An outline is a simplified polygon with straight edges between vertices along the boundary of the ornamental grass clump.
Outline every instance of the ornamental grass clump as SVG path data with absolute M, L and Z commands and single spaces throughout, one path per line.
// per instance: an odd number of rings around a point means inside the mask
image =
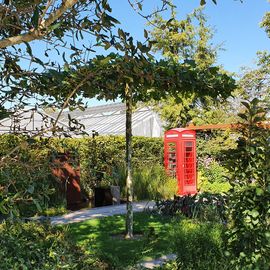
M 191 270 L 195 269 L 206 270 L 215 270 L 217 269 L 222 270 L 229 269 L 226 258 L 224 254 L 223 235 L 224 231 L 224 227 L 222 224 L 212 223 L 208 223 L 196 222 L 193 220 L 188 220 L 184 219 L 177 223 L 175 231 L 173 232 L 174 246 L 175 251 L 176 249 L 177 258 L 176 262 L 177 262 L 178 269 L 184 269 Z

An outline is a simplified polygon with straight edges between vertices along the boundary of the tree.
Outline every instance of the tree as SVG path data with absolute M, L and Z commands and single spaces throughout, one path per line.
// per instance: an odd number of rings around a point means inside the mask
M 71 65 L 85 61 L 89 53 L 93 52 L 93 48 L 101 42 L 105 40 L 110 40 L 110 30 L 119 22 L 110 15 L 111 9 L 106 1 L 93 0 L 89 1 L 81 0 L 54 1 L 48 0 L 33 1 L 9 0 L 4 0 L 0 8 L 0 74 L 1 87 L 0 102 L 2 108 L 6 103 L 11 102 L 16 107 L 26 106 L 29 102 L 29 98 L 33 98 L 33 93 L 28 89 L 31 79 L 43 70 L 50 68 L 56 70 L 64 64 Z M 93 44 L 81 41 L 85 38 L 93 40 Z M 35 47 L 34 40 L 42 49 L 42 53 Z M 37 95 L 35 98 L 39 104 L 44 103 L 44 100 L 38 101 Z
M 261 24 L 261 27 L 264 27 L 266 32 L 269 37 L 270 37 L 270 12 L 268 12 L 264 15 L 263 20 Z
M 210 41 L 213 35 L 212 30 L 209 26 L 206 25 L 207 20 L 202 7 L 195 9 L 192 13 L 187 15 L 185 19 L 179 20 L 177 19 L 177 15 L 173 5 L 171 11 L 170 20 L 164 20 L 160 14 L 155 15 L 150 25 L 153 26 L 150 30 L 151 39 L 153 42 L 153 51 L 155 52 L 160 51 L 165 59 L 181 62 L 189 60 L 193 60 L 196 64 L 202 68 L 206 68 L 214 64 L 216 59 L 217 49 L 213 47 Z
M 51 70 L 41 76 L 40 80 L 32 81 L 36 92 L 42 95 L 46 93 L 60 100 L 73 90 L 76 84 L 78 85 L 85 80 L 85 83 L 81 85 L 72 98 L 75 102 L 77 96 L 82 96 L 88 98 L 96 96 L 100 99 L 104 98 L 113 100 L 119 98 L 126 102 L 127 109 L 126 110 L 126 150 L 127 172 L 127 237 L 129 238 L 133 236 L 132 207 L 131 203 L 133 198 L 132 187 L 131 140 L 132 140 L 131 122 L 132 106 L 138 101 L 142 101 L 146 102 L 152 99 L 158 100 L 170 96 L 177 96 L 180 94 L 194 93 L 202 96 L 206 94 L 214 96 L 219 95 L 229 95 L 234 86 L 234 80 L 223 73 L 219 73 L 218 69 L 214 67 L 208 69 L 202 70 L 193 63 L 187 63 L 183 65 L 163 60 L 157 61 L 148 55 L 150 47 L 139 42 L 134 43 L 132 38 L 126 33 L 119 31 L 121 38 L 119 45 L 125 47 L 125 53 L 123 56 L 111 53 L 107 56 L 98 56 L 76 70 L 69 70 L 58 72 Z M 51 85 L 48 93 L 47 85 Z
M 258 56 L 257 63 L 257 68 L 253 69 L 247 69 L 249 68 L 244 69 L 244 73 L 241 77 L 239 81 L 239 95 L 244 99 L 250 101 L 256 97 L 257 98 L 269 105 L 270 99 L 269 101 L 270 87 L 270 56 L 268 52 L 264 51 L 265 52 L 258 52 L 257 55 Z
M 270 236 L 269 232 L 270 228 L 270 214 L 269 210 L 270 206 L 269 157 L 270 157 L 269 138 L 270 134 L 269 129 L 258 125 L 258 123 L 265 121 L 269 110 L 269 86 L 270 56 L 268 52 L 259 53 L 258 68 L 246 72 L 239 82 L 240 90 L 242 90 L 242 96 L 249 100 L 242 102 L 245 109 L 239 116 L 241 120 L 242 126 L 239 131 L 241 135 L 237 141 L 237 148 L 229 153 L 227 165 L 231 173 L 230 181 L 232 186 L 229 196 L 228 214 L 229 224 L 226 234 L 227 238 L 227 255 L 230 257 L 232 266 L 237 269 L 268 269 L 270 258 Z M 269 36 L 269 13 L 266 13 L 262 24 Z
M 213 31 L 207 24 L 206 16 L 203 12 L 203 8 L 196 9 L 184 19 L 180 20 L 177 20 L 176 13 L 172 6 L 171 13 L 171 19 L 168 21 L 164 19 L 158 14 L 151 22 L 153 27 L 150 32 L 153 43 L 153 51 L 160 51 L 165 59 L 182 63 L 190 61 L 194 61 L 199 68 L 204 69 L 211 67 L 215 63 L 217 54 L 217 47 L 214 47 L 211 43 L 211 39 L 213 35 Z M 165 128 L 167 129 L 180 126 L 184 127 L 191 121 L 196 124 L 204 122 L 201 119 L 206 111 L 212 110 L 213 114 L 216 114 L 213 112 L 221 111 L 217 107 L 221 101 L 217 96 L 214 100 L 206 96 L 198 98 L 194 93 L 189 95 L 173 97 L 166 99 L 154 104 L 154 108 L 158 111 L 166 124 Z M 204 118 L 207 123 L 211 123 L 211 119 Z M 224 122 L 224 118 L 220 121 Z M 217 120 L 213 120 L 212 124 Z M 219 105 L 221 107 L 225 105 Z
M 69 48 L 75 53 L 69 54 L 70 61 L 67 61 L 64 52 L 62 57 L 65 64 L 56 67 L 53 61 L 45 63 L 33 55 L 32 49 L 29 44 L 25 43 L 27 53 L 30 57 L 30 61 L 42 66 L 45 71 L 41 73 L 35 66 L 29 71 L 23 70 L 19 64 L 20 47 L 10 49 L 8 52 L 1 50 L 4 61 L 2 76 L 3 87 L 8 88 L 4 97 L 6 101 L 19 95 L 19 101 L 23 103 L 23 97 L 35 95 L 42 99 L 42 104 L 46 104 L 48 98 L 53 98 L 54 102 L 62 105 L 61 112 L 65 107 L 78 105 L 78 97 L 95 97 L 109 99 L 121 98 L 127 102 L 127 191 L 128 197 L 127 210 L 127 237 L 132 237 L 133 232 L 132 211 L 131 144 L 131 123 L 132 103 L 139 101 L 147 101 L 151 98 L 158 99 L 171 95 L 177 96 L 181 93 L 194 92 L 204 96 L 207 92 L 210 96 L 223 95 L 228 95 L 234 87 L 234 80 L 225 74 L 220 73 L 218 68 L 210 67 L 204 70 L 198 68 L 194 61 L 188 61 L 182 64 L 154 60 L 149 53 L 151 47 L 140 42 L 135 43 L 130 35 L 119 29 L 117 34 L 111 35 L 111 29 L 118 21 L 107 14 L 110 8 L 106 1 L 94 1 L 90 3 L 95 4 L 92 10 L 96 19 L 83 18 L 79 17 L 92 6 L 81 0 L 74 11 L 65 13 L 66 17 L 59 16 L 59 21 L 47 32 L 52 35 L 42 37 L 55 38 L 56 44 L 53 48 L 57 49 L 62 46 L 66 49 L 64 36 L 71 31 L 72 36 L 77 40 L 81 39 L 84 30 L 94 34 L 99 44 L 101 41 L 106 50 L 112 46 L 123 54 L 111 54 L 107 56 L 98 56 L 90 60 L 81 56 L 82 50 L 78 49 L 74 43 Z M 30 9 L 35 13 L 32 17 L 24 10 L 26 25 L 31 24 L 34 28 L 40 26 L 37 4 Z M 4 34 L 9 35 L 9 27 Z M 49 57 L 49 53 L 45 50 L 45 56 Z M 92 47 L 84 49 L 91 51 Z M 65 22 L 62 26 L 60 19 Z M 147 31 L 144 35 L 147 39 Z M 45 2 L 41 1 L 43 7 Z M 16 2 L 18 7 L 20 2 Z

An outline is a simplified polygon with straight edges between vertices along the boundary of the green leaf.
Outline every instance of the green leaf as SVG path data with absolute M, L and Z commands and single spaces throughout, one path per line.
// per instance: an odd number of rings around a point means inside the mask
M 253 156 L 255 154 L 255 150 L 257 150 L 253 147 L 250 147 L 250 152 Z
M 264 192 L 262 188 L 256 188 L 256 195 L 259 196 L 263 195 Z
M 248 120 L 248 116 L 247 115 L 243 113 L 239 113 L 238 116 L 243 119 L 247 121 Z
M 38 28 L 39 20 L 39 11 L 38 6 L 36 6 L 32 17 L 31 20 L 32 24 L 36 30 Z
M 253 219 L 252 222 L 255 226 L 256 225 L 259 223 L 259 219 Z
M 43 60 L 42 62 L 39 58 L 35 57 L 33 59 L 34 63 L 35 62 L 43 66 L 44 66 Z
M 32 57 L 33 57 L 32 51 L 31 47 L 28 42 L 24 42 L 24 43 L 26 46 L 26 50 L 28 54 Z
M 106 15 L 106 19 L 107 19 L 116 24 L 120 24 L 120 22 L 118 20 L 111 16 L 107 14 Z
M 240 102 L 248 109 L 250 109 L 250 104 L 248 102 L 244 101 Z
M 126 39 L 126 36 L 123 30 L 119 28 L 118 31 L 118 35 L 124 39 Z
M 112 45 L 108 42 L 107 41 L 104 47 L 105 50 L 108 50 L 111 46 Z
M 34 188 L 35 190 L 34 185 L 32 185 L 28 187 L 27 191 L 28 193 L 33 194 L 34 192 Z
M 254 219 L 255 218 L 259 216 L 259 212 L 258 211 L 254 209 L 254 210 L 251 211 L 251 215 Z
M 239 256 L 240 254 L 240 257 L 245 257 L 247 255 L 243 252 L 240 252 Z
M 62 23 L 60 22 L 55 24 L 51 26 L 50 25 L 50 30 L 54 30 L 60 27 Z
M 170 19 L 166 22 L 166 24 L 168 27 L 170 24 L 175 18 L 172 18 Z
M 35 199 L 33 199 L 33 201 L 35 205 L 39 212 L 43 211 L 42 210 L 42 209 L 39 202 Z
M 200 5 L 205 5 L 206 3 L 206 1 L 205 0 L 201 0 L 200 3 Z
M 144 36 L 147 40 L 148 37 L 148 33 L 147 30 L 144 29 Z

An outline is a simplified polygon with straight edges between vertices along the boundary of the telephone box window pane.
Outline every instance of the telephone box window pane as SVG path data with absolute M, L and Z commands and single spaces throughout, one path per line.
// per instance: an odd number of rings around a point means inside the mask
M 194 149 L 193 142 L 184 142 L 184 184 L 187 185 L 193 185 L 195 182 L 195 170 L 194 153 Z
M 176 164 L 177 160 L 176 155 L 176 143 L 172 142 L 171 142 L 167 144 L 168 146 L 168 172 L 171 177 L 176 177 Z

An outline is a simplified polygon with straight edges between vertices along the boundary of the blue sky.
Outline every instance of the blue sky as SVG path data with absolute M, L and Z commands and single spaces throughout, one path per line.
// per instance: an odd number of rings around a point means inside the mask
M 270 50 L 270 40 L 264 31 L 259 25 L 265 13 L 270 10 L 270 3 L 266 0 L 244 0 L 242 4 L 239 0 L 217 0 L 218 4 L 213 4 L 211 0 L 208 0 L 205 10 L 208 18 L 208 24 L 215 28 L 214 43 L 223 45 L 224 50 L 219 53 L 218 63 L 223 65 L 229 71 L 238 72 L 240 67 L 245 66 L 252 66 L 256 57 L 256 52 L 260 50 Z M 146 28 L 145 20 L 136 14 L 129 5 L 127 0 L 111 0 L 110 2 L 114 15 L 122 24 L 122 28 L 133 35 L 136 39 L 143 40 L 143 29 Z M 199 6 L 199 0 L 175 0 L 174 2 L 177 6 L 177 10 L 179 18 L 190 12 L 195 8 Z M 154 3 L 158 3 L 158 1 L 152 0 L 145 0 L 145 7 L 147 11 L 154 7 Z

